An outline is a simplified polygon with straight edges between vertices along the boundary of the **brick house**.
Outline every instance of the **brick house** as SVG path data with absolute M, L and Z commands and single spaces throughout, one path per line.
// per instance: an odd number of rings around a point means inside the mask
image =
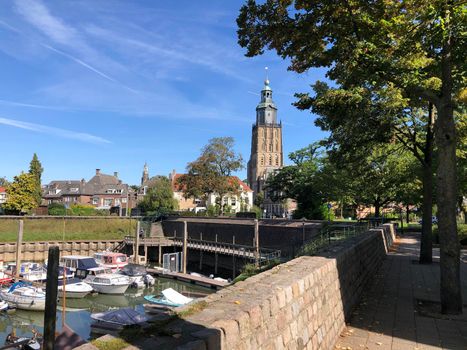
M 96 173 L 89 181 L 81 180 L 64 180 L 52 181 L 47 185 L 43 186 L 42 205 L 48 205 L 52 203 L 59 203 L 64 204 L 67 208 L 74 204 L 82 204 L 91 205 L 99 209 L 109 209 L 113 207 L 119 207 L 123 209 L 132 208 L 136 207 L 136 192 L 132 190 L 128 184 L 124 184 L 118 177 L 117 171 L 112 175 L 101 173 L 100 169 L 96 169 Z

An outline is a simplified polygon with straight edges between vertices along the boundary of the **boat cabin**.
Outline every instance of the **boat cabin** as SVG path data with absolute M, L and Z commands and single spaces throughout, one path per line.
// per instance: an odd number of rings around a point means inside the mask
M 101 252 L 94 254 L 94 258 L 99 265 L 112 269 L 113 272 L 120 270 L 128 264 L 128 259 L 126 255 L 122 253 L 112 252 Z
M 75 273 L 75 277 L 81 278 L 85 278 L 88 274 L 88 270 L 99 267 L 95 260 L 92 257 L 75 255 L 71 255 L 69 256 L 65 256 L 61 257 L 59 262 L 59 266 L 67 268 L 71 271 Z

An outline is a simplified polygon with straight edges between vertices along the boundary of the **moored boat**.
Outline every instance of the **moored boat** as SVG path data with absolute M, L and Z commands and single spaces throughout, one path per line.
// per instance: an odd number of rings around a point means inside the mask
M 94 258 L 98 264 L 104 267 L 112 269 L 113 274 L 128 265 L 128 259 L 126 255 L 122 253 L 103 251 L 105 252 L 95 253 Z
M 96 292 L 104 294 L 124 294 L 130 285 L 130 280 L 127 276 L 119 274 L 107 273 L 110 269 L 102 268 L 98 268 L 89 269 L 88 276 L 84 280 L 84 282 L 88 283 Z
M 129 277 L 130 281 L 130 286 L 136 288 L 143 288 L 146 286 L 154 285 L 155 280 L 152 276 L 148 274 L 145 267 L 141 265 L 133 264 L 128 264 L 119 271 L 118 273 Z
M 133 309 L 129 308 L 121 309 L 98 313 L 91 314 L 91 318 L 96 321 L 91 325 L 91 329 L 93 333 L 106 334 L 115 334 L 127 327 L 139 326 L 144 323 L 148 321 L 148 317 L 139 313 Z
M 171 288 L 169 288 L 162 291 L 160 296 L 152 295 L 148 295 L 143 298 L 151 303 L 161 305 L 168 307 L 177 307 L 185 305 L 193 301 L 194 299 L 185 296 L 179 293 Z
M 34 287 L 23 282 L 15 282 L 9 289 L 5 289 L 0 292 L 0 298 L 8 303 L 9 307 L 14 307 L 25 310 L 41 311 L 45 311 L 45 292 L 40 288 Z
M 63 289 L 65 289 L 66 298 L 70 298 L 79 299 L 84 297 L 89 294 L 93 291 L 93 287 L 85 282 L 81 280 L 76 278 L 71 279 L 59 280 L 58 292 L 59 291 L 58 295 L 60 298 L 63 297 Z

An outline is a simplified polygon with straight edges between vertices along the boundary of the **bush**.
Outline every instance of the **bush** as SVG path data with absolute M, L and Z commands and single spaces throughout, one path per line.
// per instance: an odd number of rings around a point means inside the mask
M 57 216 L 62 216 L 66 215 L 66 209 L 64 205 L 59 203 L 52 203 L 48 205 L 48 215 Z

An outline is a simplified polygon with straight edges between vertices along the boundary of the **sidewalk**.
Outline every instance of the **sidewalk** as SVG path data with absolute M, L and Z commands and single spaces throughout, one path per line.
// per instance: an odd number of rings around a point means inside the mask
M 461 272 L 464 314 L 454 319 L 449 319 L 439 314 L 439 249 L 433 249 L 434 264 L 428 265 L 418 265 L 419 240 L 420 234 L 411 234 L 398 239 L 393 250 L 386 258 L 378 273 L 368 287 L 357 307 L 354 311 L 350 322 L 342 333 L 334 349 L 358 350 L 356 349 L 401 350 L 448 349 L 467 349 L 467 251 L 462 251 L 461 258 Z

